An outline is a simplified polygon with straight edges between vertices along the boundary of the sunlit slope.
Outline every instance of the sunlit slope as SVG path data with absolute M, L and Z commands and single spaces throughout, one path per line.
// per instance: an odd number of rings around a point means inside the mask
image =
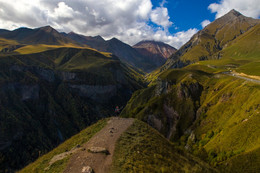
M 230 12 L 223 16 L 217 19 L 208 25 L 202 30 L 196 34 L 183 46 L 175 53 L 171 57 L 161 69 L 175 68 L 182 67 L 198 61 L 212 59 L 218 59 L 222 57 L 220 51 L 230 45 L 231 42 L 241 35 L 245 34 L 247 31 L 256 25 L 259 24 L 260 20 L 258 19 L 254 19 L 246 17 L 234 10 L 231 10 Z
M 113 158 L 113 163 L 112 168 L 110 172 L 116 173 L 129 172 L 169 172 L 173 173 L 184 172 L 218 172 L 199 159 L 192 156 L 181 150 L 176 149 L 174 145 L 165 138 L 159 133 L 147 124 L 140 121 L 136 120 L 132 126 L 123 134 L 117 142 L 115 150 L 115 154 Z
M 196 155 L 207 161 L 212 165 L 220 169 L 224 169 L 232 172 L 233 169 L 239 172 L 247 171 L 247 165 L 242 166 L 236 165 L 244 159 L 252 165 L 252 170 L 259 170 L 259 164 L 255 161 L 253 156 L 259 154 L 260 140 L 259 136 L 260 132 L 259 124 L 260 122 L 259 116 L 260 110 L 260 84 L 222 74 L 222 69 L 209 67 L 204 65 L 195 64 L 182 69 L 165 71 L 153 85 L 143 90 L 136 91 L 123 111 L 121 115 L 125 117 L 135 117 L 148 123 L 158 130 L 164 135 L 176 143 L 176 145 L 184 148 Z
M 221 59 L 218 60 L 204 61 L 199 62 L 199 64 L 210 66 L 213 68 L 221 68 L 227 70 L 232 70 L 250 75 L 253 75 L 260 76 L 260 42 L 259 44 L 260 36 L 260 23 L 242 35 L 238 37 L 232 42 L 231 42 L 229 46 L 222 50 L 219 54 L 221 54 Z

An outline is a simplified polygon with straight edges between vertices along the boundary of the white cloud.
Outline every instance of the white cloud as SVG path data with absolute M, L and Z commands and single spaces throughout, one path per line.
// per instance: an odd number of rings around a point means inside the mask
M 165 29 L 166 31 L 167 29 L 167 28 L 171 26 L 173 23 L 169 21 L 170 18 L 168 14 L 168 9 L 163 7 L 157 7 L 156 9 L 152 10 L 151 15 L 151 21 L 156 24 L 164 27 Z
M 115 37 L 127 43 L 132 45 L 144 39 L 154 39 L 159 41 L 163 41 L 177 48 L 178 48 L 187 41 L 195 33 L 196 29 L 192 29 L 174 34 L 168 33 L 168 28 L 174 23 L 170 21 L 170 19 L 167 8 L 163 7 L 164 3 L 168 3 L 166 1 L 162 1 L 161 6 L 154 9 L 151 0 L 72 0 L 8 0 L 0 0 L 0 28 L 12 30 L 18 27 L 27 27 L 34 28 L 49 25 L 60 31 L 68 32 L 73 31 L 77 33 L 91 36 L 100 35 L 106 39 L 109 39 Z M 159 26 L 157 28 L 151 27 L 148 23 L 151 21 Z
M 216 16 L 216 18 L 218 18 L 222 16 L 231 10 L 234 9 L 240 12 L 244 15 L 249 17 L 258 18 L 260 17 L 260 1 L 258 0 L 222 0 L 218 3 L 213 3 L 208 6 L 212 13 L 217 13 Z
M 208 21 L 210 20 L 205 20 L 202 22 L 201 23 L 202 28 L 203 28 L 212 22 Z

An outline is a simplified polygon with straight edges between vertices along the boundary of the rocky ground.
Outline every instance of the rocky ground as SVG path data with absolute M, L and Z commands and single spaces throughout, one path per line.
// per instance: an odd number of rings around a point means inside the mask
M 74 150 L 76 152 L 71 152 L 72 155 L 66 168 L 64 173 L 89 173 L 93 172 L 98 173 L 104 173 L 109 171 L 111 165 L 115 147 L 116 142 L 120 136 L 126 129 L 132 125 L 134 119 L 128 119 L 115 117 L 110 119 L 105 127 L 99 132 L 88 142 L 83 145 L 78 147 L 80 149 Z

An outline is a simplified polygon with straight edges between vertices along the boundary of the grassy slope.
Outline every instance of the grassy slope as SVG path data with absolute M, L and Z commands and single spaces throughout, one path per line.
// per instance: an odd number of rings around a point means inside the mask
M 260 76 L 260 45 L 259 43 L 260 23 L 242 35 L 238 37 L 224 49 L 220 52 L 222 54 L 222 58 L 219 60 L 202 61 L 197 63 L 204 65 L 207 65 L 215 68 L 219 68 L 225 70 L 230 69 L 250 75 L 253 75 Z
M 184 45 L 175 53 L 168 60 L 161 68 L 154 71 L 147 78 L 148 81 L 153 81 L 157 79 L 157 77 L 167 69 L 172 68 L 177 68 L 185 66 L 199 61 L 199 63 L 214 65 L 219 65 L 221 62 L 221 68 L 225 69 L 229 68 L 229 65 L 235 63 L 235 66 L 231 66 L 238 69 L 236 70 L 250 75 L 259 75 L 259 71 L 258 69 L 259 65 L 255 66 L 246 63 L 254 62 L 259 63 L 259 52 L 260 48 L 259 41 L 259 19 L 254 19 L 250 18 L 240 15 L 236 16 L 237 14 L 231 11 L 231 12 L 214 21 L 196 34 Z M 221 58 L 223 59 L 219 61 L 214 59 L 218 59 Z M 207 59 L 211 61 L 203 61 Z
M 242 155 L 238 158 L 243 159 L 247 152 L 254 150 L 260 147 L 260 140 L 259 136 L 260 132 L 259 124 L 260 120 L 259 118 L 260 106 L 259 107 L 260 99 L 260 86 L 256 84 L 243 81 L 244 80 L 234 79 L 230 77 L 218 79 L 212 79 L 204 86 L 210 88 L 203 91 L 201 99 L 202 104 L 198 112 L 199 119 L 198 119 L 194 128 L 197 139 L 196 143 L 193 147 L 195 154 L 197 149 L 204 148 L 208 154 L 207 160 L 213 164 L 219 164 L 220 165 L 225 164 L 225 160 L 242 153 Z M 257 164 L 252 157 L 250 161 L 257 168 Z M 231 164 L 227 166 L 234 166 L 234 170 L 238 165 Z M 243 170 L 238 169 L 237 172 L 242 172 Z
M 19 43 L 17 41 L 5 39 L 4 38 L 0 38 L 0 50 L 9 45 L 18 45 Z
M 179 127 L 183 133 L 179 129 L 180 137 L 173 140 L 184 147 L 188 141 L 189 135 L 183 132 L 187 130 L 187 122 L 190 121 L 188 110 L 197 112 L 196 115 L 198 118 L 191 128 L 195 132 L 196 139 L 190 150 L 193 153 L 206 160 L 213 165 L 220 166 L 227 163 L 226 161 L 230 162 L 226 168 L 228 170 L 232 170 L 232 167 L 237 167 L 238 159 L 242 159 L 246 158 L 250 162 L 257 168 L 257 164 L 254 160 L 254 157 L 249 157 L 247 153 L 252 151 L 252 155 L 256 154 L 255 151 L 258 151 L 260 141 L 259 137 L 260 131 L 258 124 L 260 123 L 259 115 L 260 109 L 260 86 L 243 80 L 219 74 L 216 74 L 223 69 L 213 68 L 197 64 L 194 64 L 183 69 L 177 70 L 169 70 L 165 72 L 160 76 L 161 80 L 168 81 L 170 85 L 167 92 L 158 96 L 155 95 L 158 84 L 142 90 L 137 91 L 132 97 L 123 111 L 121 115 L 136 117 L 147 122 L 148 115 L 153 114 L 163 122 L 164 127 L 169 126 L 165 120 L 166 116 L 163 106 L 167 105 L 173 108 L 185 120 L 179 122 Z M 178 86 L 192 82 L 198 82 L 204 87 L 200 97 L 199 107 L 196 108 L 196 101 L 187 97 L 185 103 L 186 109 L 181 100 L 176 93 L 179 93 Z M 162 134 L 166 134 L 165 129 L 161 129 Z M 187 76 L 193 76 L 188 79 Z M 244 170 L 236 170 L 241 172 Z M 183 90 L 188 91 L 187 88 Z
M 173 144 L 166 139 L 148 125 L 140 121 L 136 120 L 132 126 L 125 132 L 123 134 L 117 142 L 116 146 L 115 153 L 113 160 L 113 164 L 111 172 L 115 173 L 130 172 L 216 172 L 206 164 L 191 156 L 175 149 L 174 148 Z
M 81 131 L 81 132 L 67 140 L 56 148 L 54 149 L 50 152 L 42 156 L 32 163 L 20 171 L 18 172 L 23 173 L 29 173 L 27 172 L 34 173 L 39 173 L 43 172 L 45 173 L 49 172 L 52 173 L 56 172 L 58 173 L 63 171 L 64 170 L 69 159 L 69 157 L 67 157 L 62 160 L 58 161 L 51 166 L 49 170 L 45 171 L 44 169 L 48 166 L 50 161 L 54 156 L 64 152 L 69 151 L 74 147 L 78 145 L 81 145 L 85 143 L 106 125 L 107 119 L 104 119 L 99 121 L 91 126 Z

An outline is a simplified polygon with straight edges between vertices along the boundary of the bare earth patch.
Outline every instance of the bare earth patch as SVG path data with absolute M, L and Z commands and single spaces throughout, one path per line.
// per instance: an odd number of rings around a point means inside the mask
M 134 121 L 134 119 L 119 118 L 115 117 L 110 119 L 105 127 L 94 136 L 86 143 L 82 145 L 80 150 L 78 150 L 72 155 L 66 168 L 64 173 L 78 173 L 85 172 L 86 168 L 91 168 L 96 173 L 105 173 L 109 172 L 110 166 L 111 166 L 116 142 L 120 136 L 127 128 L 131 126 Z M 92 152 L 99 150 L 102 152 Z

